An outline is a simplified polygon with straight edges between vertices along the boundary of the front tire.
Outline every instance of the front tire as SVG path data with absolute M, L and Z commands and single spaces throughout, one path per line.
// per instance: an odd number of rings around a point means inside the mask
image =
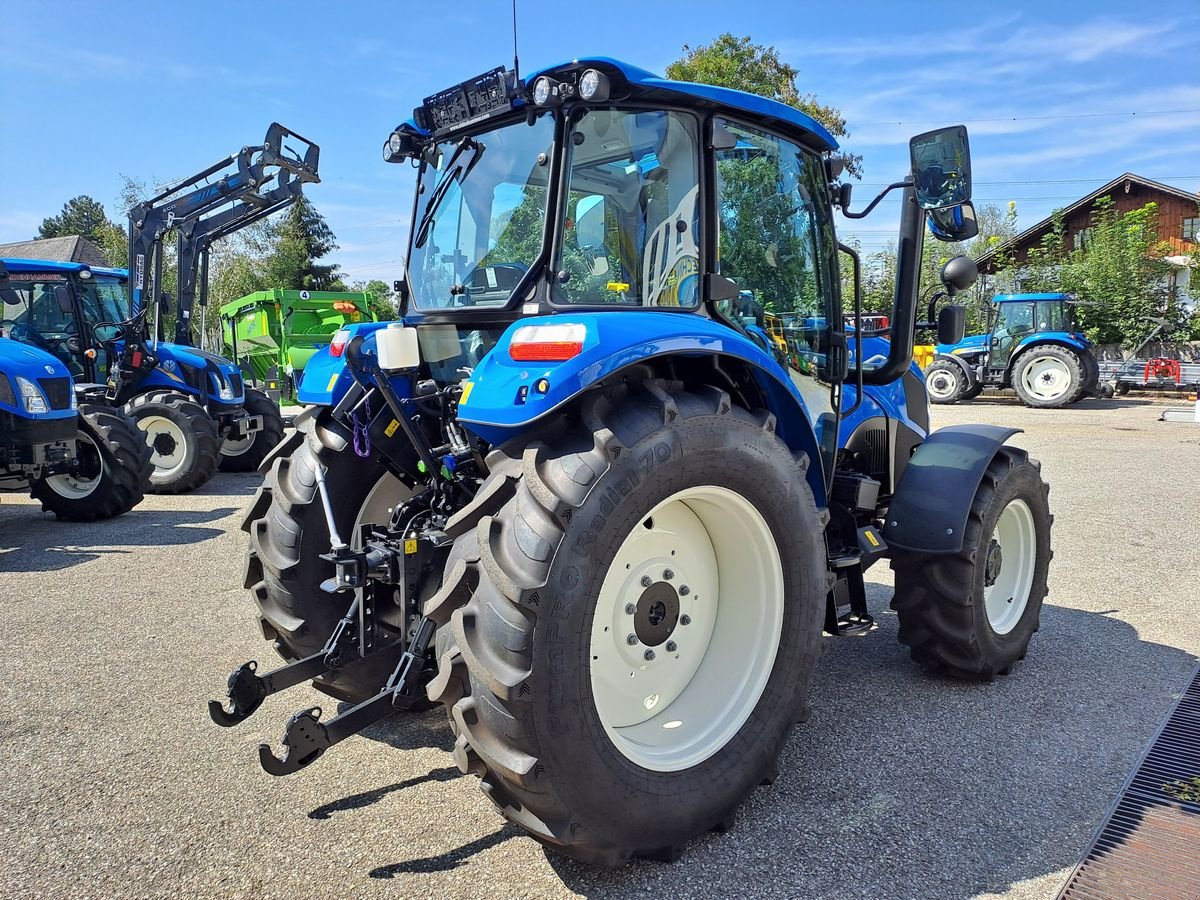
M 898 613 L 901 643 L 909 645 L 913 659 L 926 668 L 966 679 L 985 680 L 1008 674 L 1014 663 L 1025 657 L 1032 634 L 1038 629 L 1041 607 L 1046 596 L 1052 520 L 1048 505 L 1049 488 L 1040 477 L 1040 465 L 1021 450 L 1006 445 L 995 454 L 972 501 L 961 552 L 951 555 L 932 555 L 898 550 L 894 552 L 895 591 L 892 607 Z
M 211 479 L 216 470 L 219 450 L 219 438 L 216 426 L 204 408 L 185 395 L 174 391 L 157 390 L 136 396 L 126 403 L 124 410 L 141 432 L 150 452 L 153 468 L 146 491 L 155 494 L 176 494 L 188 492 L 201 486 Z
M 949 405 L 960 401 L 968 389 L 967 379 L 961 368 L 955 363 L 943 360 L 939 361 L 935 360 L 925 371 L 925 383 L 930 402 L 934 404 Z
M 263 428 L 240 440 L 225 439 L 221 444 L 219 468 L 225 472 L 247 472 L 256 471 L 273 448 L 284 438 L 284 422 L 278 405 L 266 394 L 258 390 L 247 388 L 245 392 L 244 410 L 249 414 L 262 416 Z
M 77 469 L 74 473 L 42 477 L 32 485 L 31 495 L 42 503 L 43 510 L 53 512 L 60 521 L 87 522 L 114 517 L 125 513 L 141 502 L 151 469 L 150 453 L 143 436 L 121 412 L 102 405 L 82 404 L 78 408 L 79 430 L 76 440 Z
M 1031 408 L 1060 408 L 1074 401 L 1082 390 L 1084 384 L 1082 367 L 1079 358 L 1074 352 L 1057 345 L 1039 345 L 1025 351 L 1017 358 L 1012 371 L 1012 385 L 1022 403 Z
M 425 610 L 440 623 L 438 673 L 429 686 L 429 699 L 445 703 L 456 739 L 455 758 L 461 770 L 481 775 L 483 790 L 504 815 L 547 846 L 587 862 L 617 866 L 633 856 L 673 858 L 688 840 L 710 829 L 725 829 L 750 790 L 772 775 L 783 741 L 805 707 L 810 674 L 815 664 L 827 582 L 822 533 L 826 517 L 816 509 L 805 467 L 774 434 L 774 417 L 740 409 L 715 387 L 684 392 L 678 383 L 652 382 L 641 391 L 614 387 L 586 398 L 580 412 L 547 428 L 535 442 L 503 447 L 489 457 L 490 476 L 473 503 L 452 519 L 447 528 L 456 538 L 442 588 Z

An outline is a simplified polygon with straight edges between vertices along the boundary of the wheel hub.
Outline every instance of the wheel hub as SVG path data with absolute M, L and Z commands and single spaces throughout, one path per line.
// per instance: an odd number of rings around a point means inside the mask
M 169 456 L 173 454 L 176 448 L 176 442 L 173 436 L 165 432 L 160 432 L 154 435 L 152 442 L 152 447 L 155 453 L 161 456 Z
M 990 587 L 994 585 L 1001 571 L 1003 559 L 1003 554 L 1000 544 L 993 538 L 989 544 L 985 563 L 984 580 L 985 587 Z
M 674 631 L 680 616 L 680 605 L 679 594 L 671 584 L 665 581 L 659 581 L 646 588 L 637 602 L 634 618 L 634 631 L 641 644 L 651 647 L 659 646 L 668 640 Z

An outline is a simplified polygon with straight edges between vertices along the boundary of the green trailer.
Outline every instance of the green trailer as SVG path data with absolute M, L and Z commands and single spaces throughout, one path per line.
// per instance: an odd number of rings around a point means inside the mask
M 303 369 L 313 354 L 329 344 L 337 331 L 348 324 L 376 320 L 371 308 L 371 294 L 366 292 L 306 291 L 300 290 L 271 290 L 255 292 L 220 307 L 225 353 L 240 365 L 253 381 L 282 403 L 294 400 Z

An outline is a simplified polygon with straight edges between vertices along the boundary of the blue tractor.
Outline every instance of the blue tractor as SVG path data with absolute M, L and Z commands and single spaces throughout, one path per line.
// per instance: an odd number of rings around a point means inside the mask
M 143 486 L 150 471 L 149 450 L 127 416 L 102 404 L 79 402 L 71 370 L 59 356 L 21 340 L 0 336 L 0 491 L 28 492 L 62 521 L 90 521 L 117 516 L 135 507 L 143 498 Z M 23 305 L 11 286 L 5 264 L 0 260 L 0 335 L 29 326 L 20 320 Z M 59 291 L 55 302 L 66 304 L 65 292 Z
M 936 345 L 936 356 L 924 371 L 931 403 L 948 404 L 977 397 L 985 388 L 1013 388 L 1024 405 L 1035 408 L 1059 408 L 1087 396 L 1111 395 L 1111 389 L 1100 384 L 1100 369 L 1092 349 L 1093 344 L 1075 324 L 1073 295 L 1060 293 L 997 294 L 991 300 L 986 333 Z
M 265 634 L 286 663 L 268 673 L 251 660 L 229 675 L 226 699 L 209 703 L 213 721 L 231 727 L 252 714 L 269 694 L 306 682 L 352 705 L 331 719 L 308 707 L 287 722 L 281 756 L 264 743 L 259 762 L 274 775 L 293 773 L 393 711 L 442 704 L 455 737 L 454 756 L 504 816 L 559 853 L 611 866 L 637 856 L 673 859 L 693 836 L 731 827 L 737 807 L 759 785 L 770 781 L 791 728 L 809 714 L 808 688 L 824 631 L 835 635 L 872 629 L 863 573 L 884 558 L 893 566 L 900 637 L 923 667 L 983 682 L 1008 673 L 1025 654 L 1045 598 L 1052 522 L 1039 465 L 1007 441 L 1017 429 L 980 425 L 931 430 L 924 381 L 912 360 L 919 305 L 919 264 L 926 217 L 949 239 L 969 237 L 970 162 L 965 128 L 943 128 L 911 139 L 911 171 L 891 186 L 903 196 L 891 338 L 845 329 L 838 249 L 858 277 L 857 257 L 835 239 L 833 209 L 851 204 L 833 137 L 813 119 L 782 103 L 723 88 L 671 81 L 607 57 L 550 66 L 526 82 L 500 68 L 428 98 L 385 141 L 386 161 L 415 164 L 418 181 L 400 321 L 349 326 L 309 364 L 299 392 L 309 406 L 266 462 L 267 477 L 244 517 L 250 550 L 244 574 Z M 943 341 L 961 339 L 964 308 L 946 304 L 935 318 Z M 975 267 L 962 258 L 942 272 L 945 295 L 969 286 Z

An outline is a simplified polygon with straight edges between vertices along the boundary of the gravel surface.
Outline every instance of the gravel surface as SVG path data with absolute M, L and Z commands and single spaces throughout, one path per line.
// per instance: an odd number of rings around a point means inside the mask
M 90 525 L 59 524 L 22 498 L 6 495 L 0 507 L 0 629 L 7 646 L 0 660 L 0 897 L 362 897 L 765 896 L 796 897 L 1053 897 L 1200 653 L 1196 546 L 1200 487 L 1200 426 L 1160 423 L 1155 405 L 1124 398 L 1039 413 L 999 399 L 935 408 L 935 425 L 984 421 L 1023 427 L 1015 441 L 1042 460 L 1056 518 L 1050 598 L 1027 661 L 992 685 L 971 685 L 923 675 L 897 643 L 886 567 L 867 574 L 880 628 L 868 636 L 829 640 L 814 683 L 812 719 L 796 729 L 781 759 L 781 778 L 748 798 L 731 833 L 696 840 L 676 865 L 638 862 L 618 871 L 597 871 L 549 855 L 494 814 L 472 777 L 458 776 L 441 711 L 397 718 L 348 741 L 301 774 L 275 780 L 258 768 L 256 745 L 277 738 L 292 710 L 334 702 L 305 686 L 270 699 L 250 721 L 227 731 L 209 723 L 204 701 L 222 695 L 227 671 L 250 657 L 273 665 L 240 582 L 245 537 L 236 526 L 259 477 L 221 474 L 203 490 L 183 497 L 153 497 L 120 520 Z

